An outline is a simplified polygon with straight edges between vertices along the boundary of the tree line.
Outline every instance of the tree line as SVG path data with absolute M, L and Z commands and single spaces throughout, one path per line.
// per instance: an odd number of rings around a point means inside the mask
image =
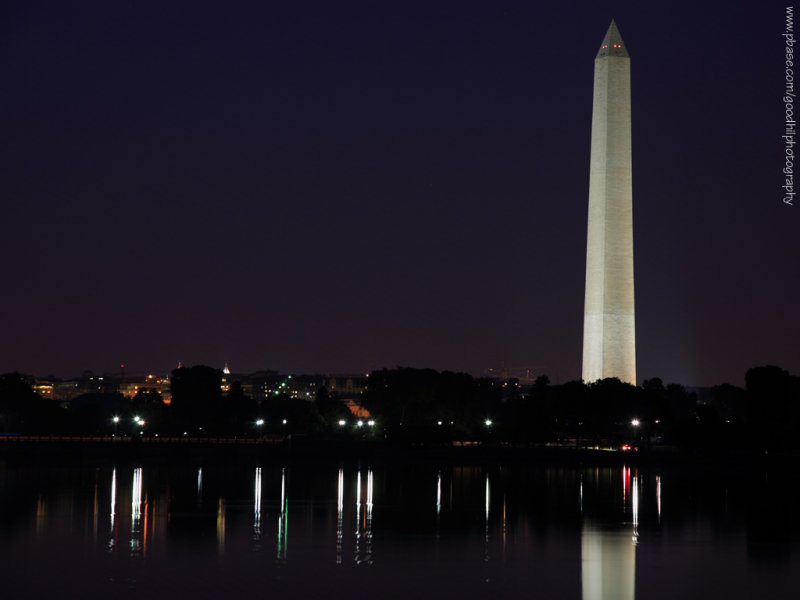
M 314 436 L 347 435 L 380 439 L 443 442 L 477 440 L 529 444 L 553 443 L 611 447 L 627 444 L 642 448 L 658 445 L 686 448 L 714 448 L 788 452 L 800 447 L 800 378 L 776 366 L 760 366 L 747 370 L 744 389 L 727 383 L 711 387 L 699 397 L 697 391 L 654 378 L 635 386 L 610 378 L 587 384 L 578 380 L 555 385 L 542 375 L 526 390 L 514 379 L 503 382 L 462 373 L 398 367 L 373 371 L 367 378 L 359 403 L 371 414 L 369 425 L 353 416 L 340 397 L 321 387 L 313 401 L 297 400 L 282 392 L 259 401 L 246 394 L 236 380 L 224 394 L 221 386 L 223 374 L 220 370 L 200 365 L 175 369 L 171 376 L 172 401 L 166 405 L 157 390 L 143 389 L 131 400 L 118 393 L 91 393 L 76 397 L 64 407 L 35 393 L 28 380 L 18 373 L 0 374 L 0 433 L 55 435 L 123 435 L 260 436 L 302 433 Z

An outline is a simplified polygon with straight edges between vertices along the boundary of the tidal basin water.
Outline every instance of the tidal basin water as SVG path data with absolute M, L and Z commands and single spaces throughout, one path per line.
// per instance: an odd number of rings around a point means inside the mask
M 566 599 L 795 598 L 800 581 L 796 470 L 719 471 L 711 468 L 610 466 L 542 466 L 444 463 L 260 462 L 251 459 L 222 462 L 185 460 L 178 463 L 98 463 L 81 466 L 0 462 L 0 593 L 2 598 L 349 598 L 562 598 Z

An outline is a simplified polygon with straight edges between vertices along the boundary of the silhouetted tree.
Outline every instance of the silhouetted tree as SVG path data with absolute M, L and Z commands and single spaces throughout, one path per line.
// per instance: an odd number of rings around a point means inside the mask
M 163 397 L 156 389 L 139 389 L 131 402 L 133 410 L 142 409 L 142 410 L 163 405 Z
M 489 379 L 475 379 L 466 373 L 440 372 L 430 369 L 399 368 L 374 371 L 367 379 L 362 401 L 365 407 L 395 435 L 440 439 L 472 437 L 485 430 L 484 421 L 488 418 L 496 419 L 502 412 L 502 390 Z
M 349 410 L 339 398 L 331 394 L 325 386 L 322 386 L 317 389 L 315 401 L 316 406 L 319 413 L 329 426 L 335 426 L 339 419 L 346 419 L 352 415 Z
M 88 435 L 107 435 L 113 431 L 112 416 L 127 414 L 131 405 L 130 401 L 118 392 L 96 392 L 82 394 L 72 399 L 66 412 L 67 428 L 70 432 Z
M 746 409 L 748 428 L 752 433 L 753 442 L 758 450 L 785 450 L 794 444 L 800 422 L 800 388 L 797 377 L 793 377 L 786 371 L 775 365 L 751 368 L 746 375 Z
M 50 433 L 57 427 L 61 414 L 55 402 L 43 398 L 34 392 L 29 381 L 17 372 L 0 375 L 0 432 L 29 433 Z
M 205 431 L 217 429 L 222 394 L 221 390 L 222 370 L 202 365 L 175 369 L 172 373 L 171 382 L 172 399 L 170 407 L 179 427 L 203 427 Z
M 746 420 L 746 391 L 742 388 L 729 384 L 716 385 L 711 388 L 712 404 L 722 418 L 732 423 L 744 423 Z
M 252 434 L 256 417 L 256 403 L 254 399 L 244 393 L 244 390 L 240 381 L 235 381 L 230 384 L 230 389 L 221 404 L 222 410 L 221 420 L 225 427 L 226 433 L 236 436 Z
M 549 385 L 549 378 L 545 375 L 540 375 L 530 389 L 527 395 L 523 397 L 511 398 L 507 401 L 502 421 L 505 426 L 501 431 L 510 441 L 539 442 L 549 441 L 553 436 L 553 422 L 549 396 L 551 389 Z
M 287 434 L 294 433 L 317 433 L 323 429 L 324 422 L 318 411 L 314 402 L 293 398 L 286 394 L 279 394 L 268 397 L 260 406 L 259 413 L 265 420 L 264 432 Z

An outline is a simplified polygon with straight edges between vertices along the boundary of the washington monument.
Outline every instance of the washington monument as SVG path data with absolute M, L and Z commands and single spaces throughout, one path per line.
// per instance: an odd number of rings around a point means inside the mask
M 595 59 L 589 196 L 582 379 L 588 383 L 604 378 L 615 377 L 632 384 L 636 384 L 632 207 L 630 68 L 630 57 L 613 19 Z

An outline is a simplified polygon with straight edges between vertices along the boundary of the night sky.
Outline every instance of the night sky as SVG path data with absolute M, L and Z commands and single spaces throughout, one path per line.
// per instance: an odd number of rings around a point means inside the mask
M 0 370 L 69 377 L 84 371 L 168 372 L 178 364 L 229 365 L 236 373 L 267 369 L 301 373 L 359 373 L 398 365 L 483 373 L 488 368 L 532 369 L 558 382 L 580 378 L 593 61 L 613 16 L 632 56 L 633 180 L 638 376 L 691 385 L 743 384 L 746 368 L 769 363 L 800 373 L 798 206 L 783 205 L 783 2 L 599 2 L 545 6 L 529 1 L 432 3 L 23 1 L 7 2 L 0 11 L 1 200 L 3 209 Z

